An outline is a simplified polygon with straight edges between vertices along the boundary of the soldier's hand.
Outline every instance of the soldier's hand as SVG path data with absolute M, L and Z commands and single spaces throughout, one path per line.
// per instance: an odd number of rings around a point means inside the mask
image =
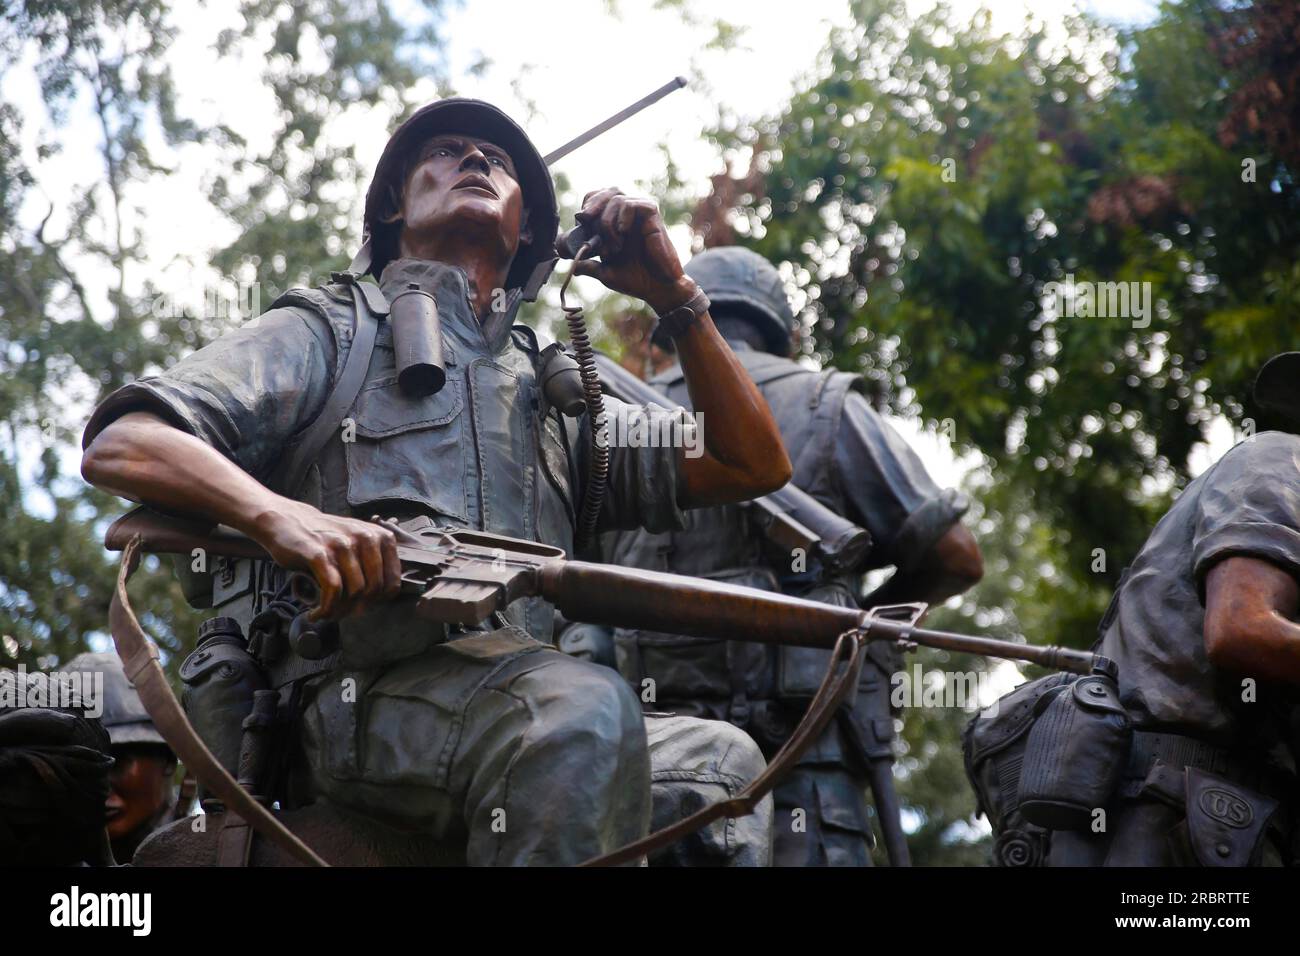
M 694 281 L 685 276 L 678 256 L 670 241 L 657 204 L 652 199 L 626 196 L 617 188 L 607 188 L 587 194 L 577 220 L 592 227 L 600 240 L 599 260 L 583 260 L 574 263 L 575 274 L 593 276 L 611 289 L 643 300 L 658 312 L 665 313 L 689 300 L 695 293 Z
M 306 503 L 286 500 L 280 509 L 266 512 L 259 521 L 256 539 L 282 567 L 312 573 L 320 589 L 320 604 L 310 617 L 314 620 L 329 620 L 362 610 L 372 602 L 394 598 L 400 590 L 401 571 L 394 533 L 380 524 L 326 514 Z

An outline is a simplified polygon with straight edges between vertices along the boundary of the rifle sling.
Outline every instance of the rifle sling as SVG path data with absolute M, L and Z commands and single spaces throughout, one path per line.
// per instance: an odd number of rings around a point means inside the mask
M 804 753 L 820 736 L 849 693 L 856 690 L 865 646 L 869 640 L 867 629 L 845 631 L 837 640 L 824 678 L 797 727 L 763 772 L 735 797 L 706 806 L 695 813 L 610 853 L 584 862 L 581 867 L 613 866 L 630 862 L 672 843 L 716 820 L 726 817 L 749 815 L 755 807 L 797 763 Z
M 110 629 L 126 672 L 156 728 L 186 768 L 224 804 L 228 815 L 236 815 L 263 836 L 303 863 L 315 866 L 328 865 L 237 783 L 212 754 L 194 730 L 172 690 L 158 660 L 158 649 L 144 633 L 130 605 L 126 585 L 138 566 L 142 538 L 138 534 L 127 543 L 109 609 Z M 238 835 L 235 824 L 231 837 Z

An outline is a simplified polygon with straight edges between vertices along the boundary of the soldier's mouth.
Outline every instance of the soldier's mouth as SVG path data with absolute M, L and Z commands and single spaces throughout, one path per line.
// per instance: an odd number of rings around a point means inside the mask
M 472 174 L 463 179 L 453 187 L 454 190 L 469 189 L 475 189 L 486 193 L 494 198 L 499 198 L 497 192 L 486 178 L 480 175 Z

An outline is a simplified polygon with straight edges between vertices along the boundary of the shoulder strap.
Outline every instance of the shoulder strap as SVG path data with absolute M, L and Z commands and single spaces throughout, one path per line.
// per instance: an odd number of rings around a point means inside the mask
M 778 380 L 793 376 L 818 374 L 814 371 L 803 367 L 793 360 L 750 349 L 737 352 L 737 356 L 757 385 L 762 386 Z
M 342 368 L 320 413 L 283 458 L 273 474 L 269 485 L 284 494 L 293 495 L 302 484 L 310 467 L 357 398 L 368 370 L 380 319 L 369 307 L 367 291 L 362 289 L 355 276 L 350 276 L 349 284 L 355 308 L 352 341 Z
M 820 374 L 820 379 L 810 393 L 808 411 L 812 420 L 809 438 L 799 450 L 793 463 L 796 476 L 801 474 L 800 467 L 808 456 L 824 456 L 835 442 L 846 396 L 858 381 L 858 376 L 833 369 Z

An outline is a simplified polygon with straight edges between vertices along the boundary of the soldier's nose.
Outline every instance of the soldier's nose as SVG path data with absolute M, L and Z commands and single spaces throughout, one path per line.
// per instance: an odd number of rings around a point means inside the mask
M 485 155 L 475 146 L 463 157 L 460 166 L 460 172 L 466 172 L 472 170 L 477 170 L 485 175 L 489 175 L 491 171 L 491 167 Z

